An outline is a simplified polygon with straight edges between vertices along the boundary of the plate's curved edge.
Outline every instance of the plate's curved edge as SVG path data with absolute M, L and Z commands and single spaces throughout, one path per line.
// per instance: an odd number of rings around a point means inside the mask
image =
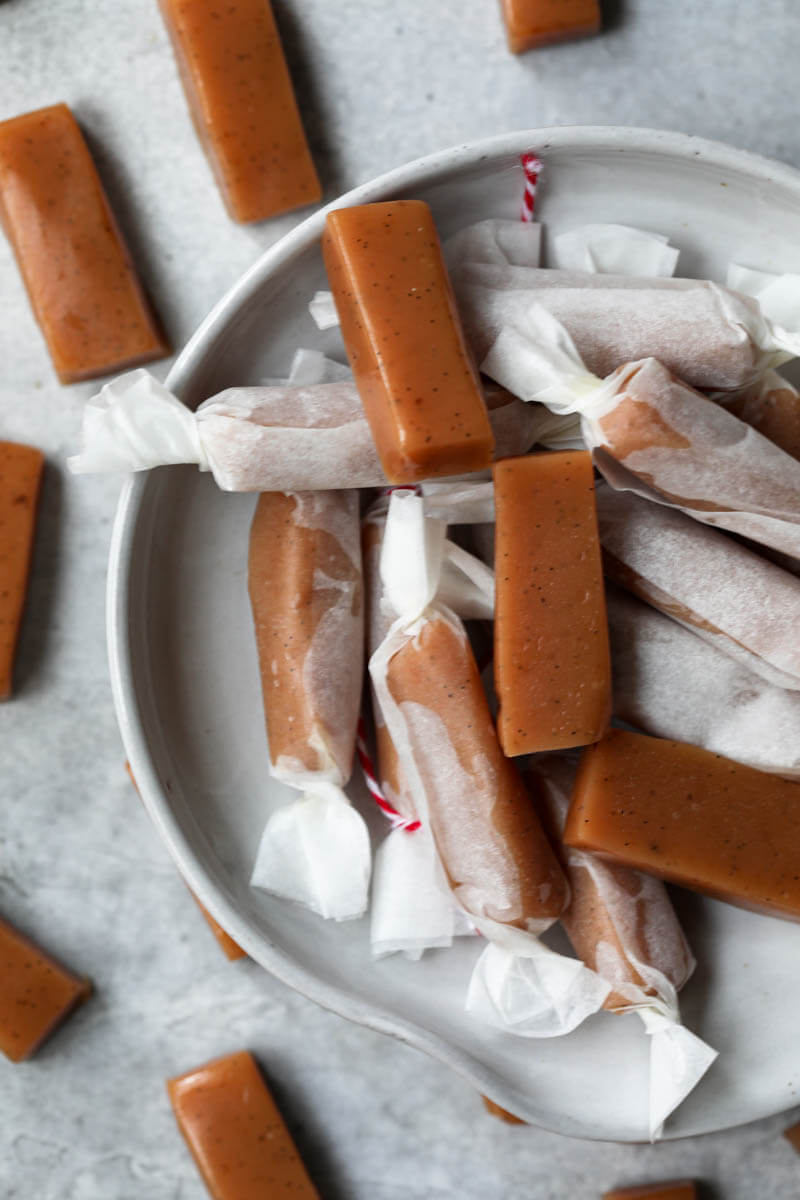
M 303 968 L 243 919 L 205 872 L 169 808 L 143 735 L 133 688 L 129 632 L 131 568 L 136 525 L 151 473 L 131 477 L 122 489 L 112 530 L 106 596 L 107 640 L 113 698 L 122 740 L 145 807 L 187 884 L 203 904 L 255 962 L 290 987 L 346 1019 L 395 1038 L 434 1057 L 495 1102 L 552 1133 L 599 1141 L 621 1139 L 600 1137 L 576 1123 L 575 1128 L 555 1127 L 544 1116 L 526 1111 L 484 1064 L 420 1027 L 352 997 Z M 703 158 L 711 164 L 771 184 L 781 183 L 797 194 L 800 189 L 800 170 L 722 143 L 675 132 L 632 127 L 568 126 L 522 130 L 443 150 L 399 167 L 355 188 L 309 216 L 256 260 L 205 318 L 174 363 L 166 384 L 179 394 L 202 359 L 212 350 L 215 336 L 233 314 L 270 275 L 320 236 L 326 213 L 333 208 L 366 202 L 402 187 L 440 181 L 441 172 L 479 164 L 490 158 L 515 157 L 527 146 L 545 152 L 551 149 L 609 149 L 624 153 L 667 153 L 683 159 Z M 713 1123 L 690 1134 L 664 1132 L 664 1141 L 716 1132 Z M 764 1119 L 785 1110 L 781 1105 L 763 1114 Z

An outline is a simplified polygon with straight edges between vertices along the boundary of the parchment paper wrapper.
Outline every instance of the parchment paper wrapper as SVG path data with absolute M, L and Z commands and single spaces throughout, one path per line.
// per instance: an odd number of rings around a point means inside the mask
M 675 510 L 649 502 L 631 492 L 618 492 L 601 483 L 596 490 L 598 518 L 606 574 L 771 684 L 800 690 L 800 580 L 723 534 L 695 521 Z
M 343 791 L 351 773 L 362 686 L 364 621 L 358 493 L 348 491 L 266 494 L 261 497 L 251 529 L 249 579 L 270 749 L 270 774 L 299 792 L 299 797 L 271 815 L 263 833 L 250 883 L 255 886 L 301 903 L 323 916 L 341 920 L 361 916 L 366 908 L 372 856 L 366 827 Z
M 525 802 L 524 790 L 512 764 L 502 756 L 464 630 L 455 614 L 436 601 L 445 524 L 425 517 L 423 498 L 397 491 L 391 498 L 380 568 L 384 614 L 395 618 L 369 663 L 378 708 L 401 768 L 414 813 L 431 831 L 454 896 L 475 926 L 491 943 L 478 962 L 468 990 L 467 1007 L 478 1017 L 527 1036 L 554 1036 L 568 1031 L 601 1005 L 609 988 L 596 975 L 539 946 L 536 936 L 553 923 L 567 899 L 561 874 Z M 474 752 L 465 759 L 460 740 L 474 744 Z M 458 712 L 457 730 L 450 720 Z
M 713 398 L 720 400 L 735 415 L 796 459 L 800 459 L 800 394 L 791 382 L 775 370 L 769 370 L 762 378 L 741 393 L 725 396 L 717 393 Z
M 539 782 L 538 793 L 551 833 L 557 841 L 572 889 L 572 901 L 561 920 L 579 958 L 607 980 L 612 989 L 603 1006 L 617 1013 L 638 1013 L 650 1038 L 649 1130 L 652 1140 L 660 1136 L 664 1121 L 698 1083 L 718 1054 L 681 1024 L 677 994 L 693 973 L 695 963 L 679 924 L 664 884 L 648 875 L 602 861 L 588 853 L 564 846 L 561 842 L 576 770 L 568 760 L 553 755 L 537 759 L 532 774 Z
M 757 301 L 709 281 L 663 278 L 640 278 L 474 263 L 467 263 L 452 272 L 452 278 L 467 338 L 479 362 L 509 326 L 531 341 L 538 331 L 529 324 L 533 307 L 543 308 L 565 327 L 588 371 L 603 378 L 624 364 L 652 356 L 693 387 L 730 392 L 749 385 L 771 367 L 778 366 L 800 353 L 800 335 L 773 324 L 763 315 Z
M 769 684 L 674 621 L 610 583 L 607 588 L 615 715 L 648 733 L 668 739 L 691 743 L 764 771 L 800 779 L 800 693 Z
M 651 358 L 626 364 L 603 381 L 587 371 L 567 330 L 544 309 L 533 305 L 524 329 L 509 324 L 503 329 L 481 365 L 483 371 L 522 398 L 545 404 L 556 413 L 581 413 L 583 438 L 603 476 L 618 490 L 631 490 L 647 498 L 682 510 L 699 521 L 743 535 L 789 555 L 800 557 L 800 463 L 729 412 L 675 378 L 662 364 Z
M 582 226 L 552 238 L 548 258 L 548 267 L 564 270 L 639 277 L 670 277 L 674 274 L 680 250 L 669 246 L 667 236 L 648 232 L 624 225 L 595 223 Z M 461 262 L 486 261 L 463 255 Z
M 727 273 L 727 287 L 756 299 L 765 318 L 785 330 L 800 330 L 800 275 L 793 273 L 775 273 L 752 269 L 738 264 L 730 264 Z
M 146 470 L 161 465 L 188 463 L 212 472 L 219 487 L 229 492 L 323 490 L 387 486 L 357 389 L 347 369 L 315 352 L 301 351 L 295 359 L 293 382 L 278 385 L 231 388 L 207 400 L 193 413 L 143 368 L 119 376 L 88 402 L 84 410 L 81 453 L 67 460 L 73 473 L 109 473 Z M 486 396 L 498 457 L 524 453 L 533 444 L 541 414 L 496 387 Z

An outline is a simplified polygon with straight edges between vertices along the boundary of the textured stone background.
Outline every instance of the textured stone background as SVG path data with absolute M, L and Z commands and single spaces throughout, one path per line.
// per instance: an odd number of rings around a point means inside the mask
M 694 1174 L 710 1182 L 707 1196 L 737 1200 L 800 1195 L 800 1161 L 777 1135 L 789 1117 L 686 1143 L 631 1148 L 573 1142 L 532 1129 L 508 1129 L 484 1115 L 477 1097 L 443 1067 L 385 1038 L 349 1025 L 290 992 L 250 963 L 224 962 L 124 776 L 122 750 L 112 712 L 103 633 L 104 573 L 117 481 L 66 476 L 62 457 L 75 446 L 81 408 L 92 386 L 58 387 L 6 243 L 0 238 L 0 436 L 39 444 L 49 455 L 32 594 L 19 662 L 17 698 L 0 710 L 0 909 L 97 982 L 97 995 L 34 1062 L 16 1068 L 0 1062 L 0 1195 L 9 1200 L 199 1200 L 205 1193 L 174 1126 L 162 1079 L 243 1044 L 259 1052 L 325 1200 L 517 1200 L 589 1200 L 616 1183 Z M 582 123 L 658 126 L 714 137 L 800 165 L 800 132 L 795 101 L 800 9 L 793 0 L 761 0 L 755 7 L 722 0 L 620 0 L 607 4 L 607 31 L 599 39 L 513 58 L 506 53 L 494 0 L 281 0 L 275 3 L 328 198 L 398 163 L 447 145 L 524 126 Z M 293 225 L 293 216 L 245 230 L 229 223 L 190 124 L 155 0 L 6 0 L 0 6 L 0 119 L 59 100 L 70 102 L 87 132 L 111 197 L 172 340 L 180 347 L 213 303 L 263 249 Z

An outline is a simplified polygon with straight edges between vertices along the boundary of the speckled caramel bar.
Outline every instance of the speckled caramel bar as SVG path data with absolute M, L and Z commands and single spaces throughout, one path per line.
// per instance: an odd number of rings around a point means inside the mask
M 211 1195 L 217 1200 L 255 1200 L 258 1196 L 272 1200 L 318 1200 L 318 1193 L 309 1178 L 282 1118 L 252 1056 L 245 1050 L 216 1060 L 168 1081 L 167 1089 L 178 1124 Z
M 587 451 L 565 451 L 504 460 L 494 467 L 496 515 L 495 575 L 496 579 L 495 685 L 499 702 L 498 732 L 503 749 L 508 756 L 584 745 L 596 741 L 607 727 L 611 710 L 610 655 L 591 456 Z
M 800 783 L 788 781 L 688 744 L 611 729 L 600 742 L 582 753 L 563 839 L 567 845 L 600 854 L 622 864 L 752 910 L 800 921 Z
M 344 343 L 385 474 L 391 483 L 409 483 L 431 476 L 460 474 L 490 466 L 494 441 L 480 382 L 463 334 L 431 210 L 422 201 L 409 200 L 356 206 L 329 213 L 323 238 L 323 255 L 340 322 Z
M 38 449 L 19 443 L 0 442 L 0 701 L 7 699 L 12 693 L 14 658 L 25 604 L 34 540 L 37 508 L 44 458 Z
M 281 42 L 269 0 L 239 0 L 234 4 L 205 0 L 160 0 L 161 10 L 173 44 L 191 114 L 231 217 L 242 223 L 260 221 L 281 212 L 319 202 L 322 192 L 305 136 Z
M 598 0 L 501 0 L 509 49 L 517 55 L 535 47 L 592 35 L 599 32 L 601 20 Z
M 0 1051 L 13 1062 L 19 1062 L 31 1056 L 38 1048 L 91 992 L 90 982 L 72 974 L 0 917 Z
M 67 105 L 60 104 L 0 122 L 0 216 L 12 245 L 35 314 L 48 345 L 53 364 L 62 384 L 74 382 L 166 356 L 170 350 L 151 312 L 81 131 Z

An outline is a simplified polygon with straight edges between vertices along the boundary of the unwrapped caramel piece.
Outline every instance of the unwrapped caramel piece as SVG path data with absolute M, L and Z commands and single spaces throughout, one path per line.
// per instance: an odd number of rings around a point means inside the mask
M 598 33 L 600 28 L 600 12 L 598 0 L 502 0 L 502 4 L 509 47 L 512 53 L 519 54 L 535 47 L 573 39 Z
M 602 1200 L 696 1200 L 697 1192 L 695 1182 L 688 1180 L 682 1180 L 616 1189 L 603 1195 Z
M 495 579 L 496 583 L 495 684 L 499 702 L 498 734 L 505 753 L 510 756 L 583 745 L 597 740 L 607 727 L 611 712 L 610 656 L 591 457 L 586 451 L 563 451 L 504 460 L 494 467 L 496 515 Z
M 10 240 L 37 319 L 45 338 L 61 383 L 74 382 L 159 358 L 171 352 L 153 317 L 135 273 L 129 252 L 117 227 L 88 148 L 68 106 L 60 104 L 0 122 L 0 217 Z
M 160 0 L 163 16 L 171 38 L 195 126 L 208 157 L 231 217 L 240 222 L 258 221 L 284 211 L 319 202 L 321 190 L 301 122 L 285 57 L 269 0 L 237 0 L 236 4 L 220 4 L 210 0 Z
M 595 852 L 630 867 L 756 911 L 800 921 L 800 783 L 784 780 L 688 744 L 611 729 L 599 743 L 586 749 L 581 758 L 564 835 L 566 845 Z
M 38 449 L 18 443 L 0 442 L 0 702 L 11 695 L 13 664 L 25 602 L 33 548 L 37 507 L 44 457 Z
M 242 1051 L 214 1061 L 167 1082 L 167 1089 L 178 1124 L 207 1186 L 215 1200 L 252 1200 L 256 1197 L 268 1197 L 272 1200 L 315 1200 L 319 1195 L 310 1180 L 282 1118 L 252 1056 Z
M 408 200 L 362 205 L 329 213 L 323 238 L 324 260 L 340 320 L 342 335 L 383 468 L 390 483 L 414 482 L 429 476 L 457 474 L 485 468 L 491 463 L 494 441 L 478 375 L 465 341 L 431 211 L 423 201 Z
M 503 1108 L 485 1096 L 481 1097 L 488 1113 L 508 1124 L 526 1126 L 528 1123 Z
M 15 1063 L 29 1057 L 90 994 L 91 986 L 88 980 L 73 975 L 28 939 L 0 918 L 0 1051 Z
M 783 1135 L 790 1143 L 797 1152 L 800 1153 L 800 1121 L 783 1131 Z

